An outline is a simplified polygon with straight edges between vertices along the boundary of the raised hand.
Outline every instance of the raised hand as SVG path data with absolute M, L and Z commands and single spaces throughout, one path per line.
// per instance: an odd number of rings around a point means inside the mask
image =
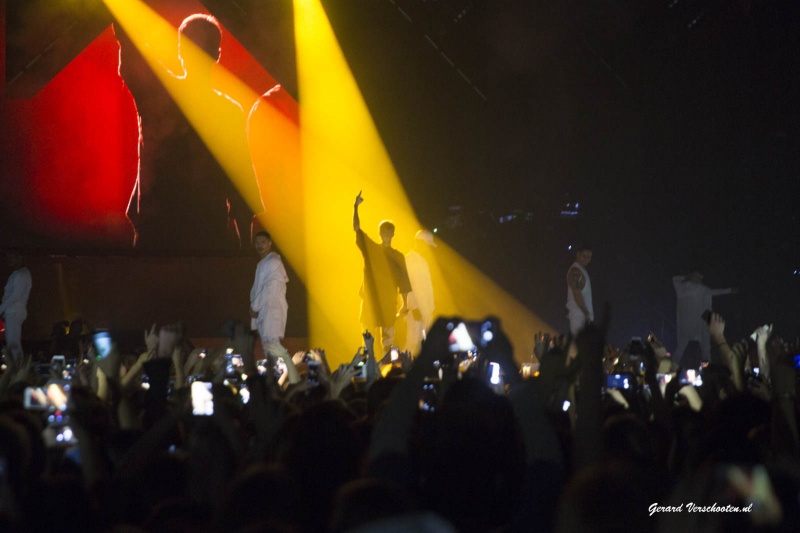
M 146 348 L 148 353 L 155 355 L 158 345 L 159 337 L 155 323 L 154 323 L 149 331 L 145 329 L 144 332 L 144 339 Z
M 297 351 L 291 356 L 292 361 L 295 365 L 299 365 L 300 364 L 304 361 L 306 353 L 305 351 Z
M 709 322 L 708 328 L 711 336 L 715 343 L 724 342 L 725 340 L 724 334 L 725 326 L 725 321 L 721 315 L 717 313 L 712 313 Z
M 756 336 L 756 340 L 757 344 L 765 346 L 767 341 L 771 334 L 773 329 L 773 324 L 768 324 L 755 329 L 754 333 Z
M 364 352 L 364 348 L 361 346 L 359 346 L 356 353 L 355 354 L 352 359 L 350 364 L 354 366 L 364 361 L 365 357 Z
M 365 351 L 366 354 L 375 357 L 374 348 L 374 343 L 375 339 L 373 335 L 366 329 L 362 336 L 364 341 Z
M 364 191 L 360 191 L 356 197 L 355 200 L 354 204 L 356 207 L 360 205 L 364 200 L 362 197 L 362 192 Z
M 337 398 L 343 389 L 350 384 L 352 379 L 357 374 L 357 370 L 354 364 L 353 363 L 340 365 L 339 369 L 330 377 L 330 392 L 332 398 Z
M 737 342 L 729 349 L 729 369 L 731 373 L 732 380 L 739 391 L 743 390 L 744 386 L 744 375 L 743 377 L 744 368 L 748 355 L 748 350 L 746 342 Z

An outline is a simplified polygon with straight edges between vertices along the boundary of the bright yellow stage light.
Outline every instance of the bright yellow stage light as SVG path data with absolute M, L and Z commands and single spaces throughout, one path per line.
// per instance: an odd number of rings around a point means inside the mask
M 365 200 L 360 209 L 361 227 L 377 241 L 379 221 L 391 218 L 397 226 L 394 247 L 405 252 L 412 247 L 414 234 L 421 227 L 407 198 L 319 0 L 295 0 L 295 28 L 301 119 L 301 149 L 305 200 L 310 332 L 313 344 L 327 346 L 337 360 L 347 360 L 358 344 L 358 289 L 363 265 L 351 227 L 353 200 L 361 189 Z M 498 316 L 521 357 L 532 351 L 534 334 L 538 329 L 551 330 L 521 304 L 447 246 L 437 248 L 439 265 L 430 265 L 439 284 L 435 285 L 437 312 L 441 314 L 459 314 L 468 318 L 476 318 L 491 314 Z

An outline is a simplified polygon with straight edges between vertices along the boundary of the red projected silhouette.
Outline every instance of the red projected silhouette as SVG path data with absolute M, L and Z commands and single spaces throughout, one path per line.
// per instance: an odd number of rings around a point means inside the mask
M 203 251 L 241 248 L 243 237 L 249 240 L 254 213 L 264 210 L 257 182 L 253 171 L 247 142 L 245 117 L 241 104 L 214 88 L 212 76 L 220 57 L 221 29 L 215 18 L 209 15 L 195 14 L 185 19 L 178 30 L 178 47 L 175 57 L 163 58 L 159 65 L 167 74 L 166 86 L 192 91 L 192 110 L 199 110 L 203 123 L 212 125 L 202 139 L 129 38 L 117 28 L 120 45 L 120 74 L 133 95 L 139 118 L 139 165 L 137 178 L 126 213 L 135 228 L 134 246 L 150 250 L 194 250 Z M 229 177 L 208 148 L 206 143 L 243 164 L 243 175 Z M 215 61 L 192 61 L 190 54 L 180 54 L 181 44 L 187 37 Z

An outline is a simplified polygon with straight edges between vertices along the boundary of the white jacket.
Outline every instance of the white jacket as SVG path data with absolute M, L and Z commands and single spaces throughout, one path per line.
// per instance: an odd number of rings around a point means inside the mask
M 6 316 L 11 315 L 18 318 L 23 319 L 27 317 L 27 303 L 32 284 L 32 280 L 30 272 L 26 267 L 21 267 L 14 271 L 9 277 L 5 286 L 3 298 L 0 304 L 0 315 Z
M 286 298 L 286 285 L 288 278 L 280 256 L 276 252 L 271 252 L 260 260 L 257 266 L 254 282 L 250 295 L 250 308 L 259 313 L 259 317 L 251 319 L 251 328 L 258 330 L 262 338 L 284 338 L 288 309 L 288 304 Z

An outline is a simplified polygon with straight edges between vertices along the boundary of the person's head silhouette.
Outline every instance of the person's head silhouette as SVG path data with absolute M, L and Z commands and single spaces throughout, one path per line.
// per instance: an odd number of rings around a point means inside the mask
M 214 62 L 218 62 L 221 56 L 221 28 L 217 19 L 210 15 L 202 14 L 194 14 L 183 20 L 179 28 L 178 52 L 186 74 L 200 72 L 210 69 Z M 192 53 L 186 48 L 185 39 L 189 40 L 212 59 L 210 63 L 207 57 Z

